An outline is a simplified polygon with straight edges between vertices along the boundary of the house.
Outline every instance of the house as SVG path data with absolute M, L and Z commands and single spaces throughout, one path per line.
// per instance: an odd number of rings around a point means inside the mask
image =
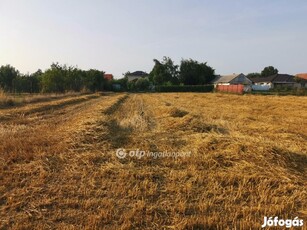
M 111 74 L 104 74 L 104 79 L 108 81 L 110 81 L 114 79 L 113 75 Z
M 272 88 L 273 88 L 273 80 L 275 76 L 273 75 L 274 76 L 262 77 L 258 77 L 252 78 L 253 83 L 252 88 L 252 90 L 259 91 L 266 91 Z
M 252 81 L 248 78 L 242 73 L 238 74 L 224 75 L 219 75 L 215 77 L 215 79 L 210 83 L 214 84 L 215 89 L 218 86 L 225 85 L 223 86 L 232 85 L 242 85 L 244 86 L 243 91 L 246 92 L 251 91 L 251 89 Z
M 300 84 L 301 84 L 302 89 L 303 88 L 307 88 L 307 73 L 299 73 L 301 74 L 296 74 L 295 76 L 295 80 Z
M 267 90 L 275 88 L 292 88 L 299 87 L 299 84 L 295 81 L 295 77 L 291 75 L 285 74 L 276 74 L 266 77 L 257 77 L 252 79 L 253 83 L 252 88 L 254 90 Z
M 140 71 L 136 71 L 132 73 L 129 73 L 126 75 L 128 79 L 128 82 L 141 78 L 148 78 L 148 74 L 146 72 Z
M 222 75 L 218 75 L 211 83 L 215 85 L 236 85 L 240 84 L 245 85 L 251 85 L 252 83 L 253 82 L 242 73 L 240 74 Z

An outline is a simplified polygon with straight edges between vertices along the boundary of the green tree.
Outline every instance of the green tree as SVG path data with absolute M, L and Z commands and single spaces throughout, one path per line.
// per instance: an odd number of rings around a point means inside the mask
M 43 73 L 41 69 L 38 69 L 38 70 L 30 75 L 30 93 L 37 93 L 41 91 L 41 81 Z
M 126 76 L 120 79 L 114 79 L 111 81 L 111 85 L 117 84 L 120 85 L 121 89 L 121 91 L 126 91 L 129 87 L 127 86 L 129 86 L 127 74 L 129 74 L 129 72 L 127 72 L 127 73 L 123 75 Z
M 165 72 L 164 67 L 162 63 L 156 59 L 152 60 L 155 62 L 154 66 L 152 70 L 149 75 L 150 75 L 149 77 L 151 81 L 158 85 L 162 85 L 165 80 L 166 82 Z
M 42 88 L 42 92 L 59 92 L 63 93 L 65 90 L 65 73 L 64 68 L 66 68 L 61 66 L 57 63 L 53 63 L 50 69 L 46 70 L 42 76 L 41 82 Z
M 27 74 L 25 75 L 21 75 L 16 78 L 13 80 L 14 90 L 16 92 L 37 93 L 40 91 L 39 83 L 40 83 L 38 78 L 32 75 Z
M 5 65 L 0 67 L 0 87 L 6 91 L 13 92 L 14 90 L 14 79 L 16 79 L 19 75 L 19 71 L 17 70 L 13 67 L 9 65 Z
M 179 77 L 178 66 L 174 64 L 174 63 L 171 58 L 167 57 L 163 57 L 162 63 L 156 59 L 153 60 L 155 64 L 152 70 L 149 75 L 149 80 L 153 82 L 157 85 L 163 85 L 167 83 L 167 82 L 171 82 L 173 84 L 178 84 L 179 82 Z
M 104 76 L 104 73 L 105 72 L 94 69 L 89 69 L 91 70 L 85 71 L 84 86 L 89 90 L 93 92 L 98 91 L 104 90 L 103 89 L 104 85 L 106 80 L 105 80 L 103 76 Z
M 127 82 L 127 89 L 130 91 L 135 91 L 136 89 L 136 83 L 137 79 L 134 79 L 134 80 Z
M 182 60 L 181 62 L 180 69 L 180 82 L 184 84 L 185 85 L 200 85 L 208 83 L 214 78 L 214 74 L 215 70 L 212 67 L 208 66 L 206 62 L 204 63 L 200 63 L 194 60 L 190 59 L 186 60 Z
M 41 87 L 43 92 L 55 92 L 76 91 L 80 91 L 83 89 L 85 89 L 93 92 L 102 90 L 106 85 L 106 81 L 104 78 L 104 72 L 95 69 L 91 69 L 87 71 L 81 70 L 74 66 L 60 65 L 57 63 L 53 63 L 49 69 L 44 72 L 41 77 Z
M 167 78 L 166 76 L 166 79 L 169 80 L 165 82 L 170 82 L 170 83 L 175 85 L 179 84 L 179 66 L 174 64 L 174 63 L 171 58 L 167 57 L 163 57 L 163 63 L 165 70 Z
M 278 74 L 279 70 L 278 72 L 278 69 L 277 69 L 272 66 L 267 66 L 269 67 L 266 67 L 262 70 L 261 75 L 263 77 L 265 77 L 273 75 Z
M 83 86 L 83 79 L 85 76 L 85 75 L 84 71 L 81 70 L 76 67 L 71 66 L 69 67 L 65 67 L 63 75 L 65 79 L 65 90 L 68 91 L 75 91 L 77 92 L 81 90 Z

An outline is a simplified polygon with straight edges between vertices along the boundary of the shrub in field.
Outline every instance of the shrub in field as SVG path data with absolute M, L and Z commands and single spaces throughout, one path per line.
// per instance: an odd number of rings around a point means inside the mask
M 189 112 L 186 111 L 181 109 L 175 108 L 171 110 L 170 113 L 171 117 L 183 117 L 189 113 Z

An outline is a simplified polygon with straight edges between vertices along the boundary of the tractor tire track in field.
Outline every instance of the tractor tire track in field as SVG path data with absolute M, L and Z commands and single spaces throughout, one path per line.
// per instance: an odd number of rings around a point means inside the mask
M 129 145 L 139 138 L 142 132 L 146 131 L 153 130 L 155 126 L 155 121 L 151 115 L 147 105 L 144 104 L 143 98 L 135 95 L 125 95 L 107 109 L 101 112 L 103 115 L 87 128 L 87 132 L 86 135 L 81 135 L 81 139 L 75 144 L 76 149 L 83 151 L 86 149 L 99 149 L 103 152 L 107 152 L 111 151 L 115 153 L 114 149 Z
M 97 149 L 104 153 L 109 152 L 114 155 L 117 149 L 121 148 L 134 150 L 139 149 L 146 151 L 160 152 L 173 149 L 180 149 L 184 146 L 186 142 L 182 136 L 183 134 L 173 134 L 170 129 L 166 127 L 161 127 L 162 121 L 165 122 L 170 118 L 176 120 L 172 118 L 172 111 L 177 112 L 176 108 L 171 107 L 158 100 L 153 97 L 142 94 L 129 94 L 118 100 L 114 105 L 113 105 L 103 112 L 104 116 L 102 116 L 97 120 L 95 124 L 88 128 L 87 135 L 83 135 L 83 140 L 78 141 L 78 143 L 74 146 L 81 151 Z M 166 110 L 168 113 L 160 117 L 155 115 L 156 105 L 159 110 Z M 160 119 L 158 123 L 156 118 Z M 180 127 L 180 124 L 175 125 Z
M 111 144 L 111 148 L 119 148 L 133 144 L 134 140 L 140 138 L 143 132 L 148 132 L 152 131 L 155 127 L 155 121 L 149 110 L 148 106 L 144 102 L 142 96 L 137 95 L 133 95 L 125 98 L 125 103 L 121 103 L 111 110 L 106 113 L 109 117 L 103 124 L 107 127 L 107 135 Z

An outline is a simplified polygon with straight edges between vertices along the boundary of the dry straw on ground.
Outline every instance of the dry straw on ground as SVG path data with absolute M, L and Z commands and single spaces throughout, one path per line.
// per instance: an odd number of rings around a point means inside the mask
M 259 229 L 264 216 L 278 216 L 283 219 L 298 217 L 306 220 L 307 216 L 307 101 L 307 97 L 245 96 L 218 94 L 171 93 L 167 94 L 123 94 L 87 96 L 79 96 L 32 104 L 17 108 L 5 109 L 0 110 L 0 228 L 23 229 L 222 229 Z M 137 157 L 116 158 L 115 151 L 120 147 L 128 150 L 192 152 L 190 157 L 166 158 Z
M 7 93 L 3 91 L 0 87 L 0 109 L 9 107 L 18 106 L 30 103 L 35 103 L 54 100 L 54 99 L 58 99 L 76 96 L 81 95 L 81 93 L 76 92 L 56 93 L 41 94 L 39 93 L 35 94 L 23 93 L 13 94 L 15 93 Z

